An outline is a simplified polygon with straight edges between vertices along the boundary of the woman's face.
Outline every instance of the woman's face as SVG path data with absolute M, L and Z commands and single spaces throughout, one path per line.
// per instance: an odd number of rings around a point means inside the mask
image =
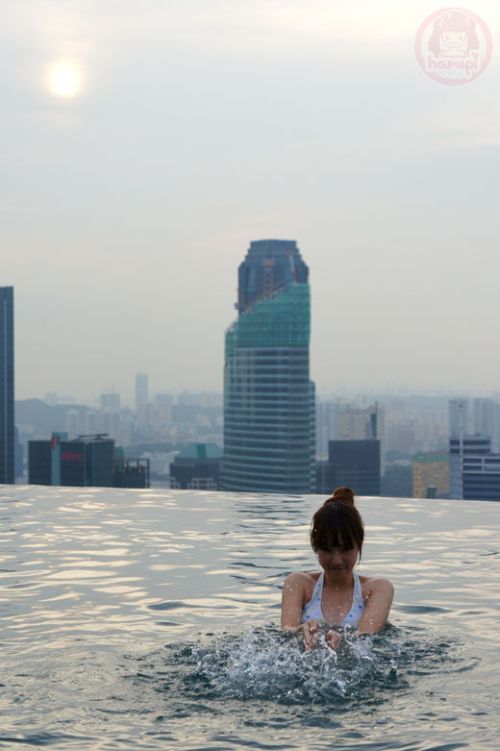
M 337 575 L 345 575 L 351 573 L 357 563 L 360 551 L 358 546 L 347 549 L 338 547 L 327 550 L 316 549 L 316 554 L 320 565 L 324 570 Z

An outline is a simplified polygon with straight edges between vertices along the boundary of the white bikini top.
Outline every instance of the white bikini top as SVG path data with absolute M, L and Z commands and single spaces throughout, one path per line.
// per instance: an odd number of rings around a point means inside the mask
M 301 623 L 308 621 L 315 620 L 325 622 L 321 608 L 324 580 L 324 572 L 322 572 L 316 581 L 311 598 L 303 607 L 301 615 Z M 360 580 L 358 575 L 353 572 L 354 586 L 351 609 L 342 622 L 341 626 L 350 626 L 357 628 L 365 607 Z

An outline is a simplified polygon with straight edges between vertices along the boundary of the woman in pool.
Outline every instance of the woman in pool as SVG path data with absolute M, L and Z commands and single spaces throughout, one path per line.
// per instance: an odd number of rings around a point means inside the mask
M 322 572 L 291 573 L 285 580 L 283 589 L 281 629 L 300 631 L 303 635 L 306 649 L 311 649 L 316 643 L 320 624 L 325 623 L 335 627 L 326 633 L 326 643 L 335 650 L 342 638 L 337 628 L 347 626 L 352 626 L 357 634 L 373 634 L 379 631 L 387 621 L 393 597 L 393 587 L 389 580 L 359 576 L 354 569 L 361 555 L 364 536 L 364 529 L 361 517 L 355 506 L 352 489 L 343 487 L 335 490 L 333 494 L 313 516 L 310 537 L 312 547 L 317 556 Z

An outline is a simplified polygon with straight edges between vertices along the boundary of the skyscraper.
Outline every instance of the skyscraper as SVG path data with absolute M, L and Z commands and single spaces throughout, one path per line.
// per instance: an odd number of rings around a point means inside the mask
M 15 439 L 14 416 L 14 294 L 13 287 L 0 287 L 0 484 L 15 484 Z
M 299 493 L 315 492 L 315 405 L 314 386 L 310 380 L 309 357 L 310 325 L 310 291 L 308 281 L 309 272 L 294 241 L 266 240 L 252 242 L 245 259 L 239 268 L 238 310 L 240 318 L 227 330 L 225 346 L 224 393 L 224 458 L 223 485 L 226 490 L 254 492 Z
M 138 413 L 146 407 L 147 407 L 149 399 L 149 379 L 147 374 L 143 373 L 136 374 L 135 385 L 135 408 Z

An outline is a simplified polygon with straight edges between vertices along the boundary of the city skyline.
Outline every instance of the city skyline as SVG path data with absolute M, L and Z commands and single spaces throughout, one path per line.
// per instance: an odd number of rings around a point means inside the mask
M 145 0 L 138 15 L 131 0 L 105 5 L 79 0 L 65 6 L 52 0 L 40 3 L 5 1 L 0 37 L 10 61 L 0 79 L 4 108 L 5 155 L 0 202 L 3 259 L 1 284 L 16 287 L 16 327 L 17 396 L 21 398 L 56 390 L 86 400 L 111 384 L 129 395 L 135 374 L 145 371 L 160 389 L 222 390 L 223 331 L 233 309 L 237 260 L 253 238 L 294 238 L 305 251 L 311 271 L 312 305 L 311 373 L 320 394 L 350 388 L 359 391 L 403 387 L 417 391 L 483 392 L 497 390 L 500 354 L 490 343 L 489 328 L 500 312 L 496 290 L 498 215 L 496 208 L 497 163 L 500 154 L 495 93 L 500 64 L 495 53 L 487 70 L 468 86 L 446 87 L 425 77 L 414 56 L 415 35 L 434 5 L 361 0 L 354 10 L 321 0 L 313 7 L 297 0 L 280 3 L 217 0 L 209 9 L 198 0 L 172 0 L 168 6 Z M 500 8 L 490 0 L 473 4 L 497 40 L 500 27 Z
M 433 398 L 446 400 L 459 398 L 472 400 L 477 399 L 486 399 L 500 400 L 500 390 L 491 391 L 470 390 L 472 391 L 445 389 L 410 389 L 396 386 L 394 390 L 386 389 L 379 390 L 373 389 L 359 390 L 340 387 L 335 391 L 316 391 L 316 401 L 319 403 L 341 401 L 350 402 L 365 406 L 371 401 L 379 399 L 399 400 L 424 398 Z M 92 394 L 87 398 L 80 400 L 73 394 L 54 391 L 32 394 L 26 397 L 19 397 L 16 393 L 16 402 L 42 401 L 50 405 L 84 406 L 90 409 L 100 408 L 103 397 L 117 395 L 120 399 L 121 409 L 135 410 L 134 384 L 134 380 L 124 393 L 116 388 L 103 388 Z M 216 390 L 197 388 L 189 389 L 180 387 L 176 389 L 153 387 L 150 391 L 150 404 L 154 403 L 157 398 L 170 397 L 175 400 L 203 397 L 222 404 L 223 400 L 223 390 Z

